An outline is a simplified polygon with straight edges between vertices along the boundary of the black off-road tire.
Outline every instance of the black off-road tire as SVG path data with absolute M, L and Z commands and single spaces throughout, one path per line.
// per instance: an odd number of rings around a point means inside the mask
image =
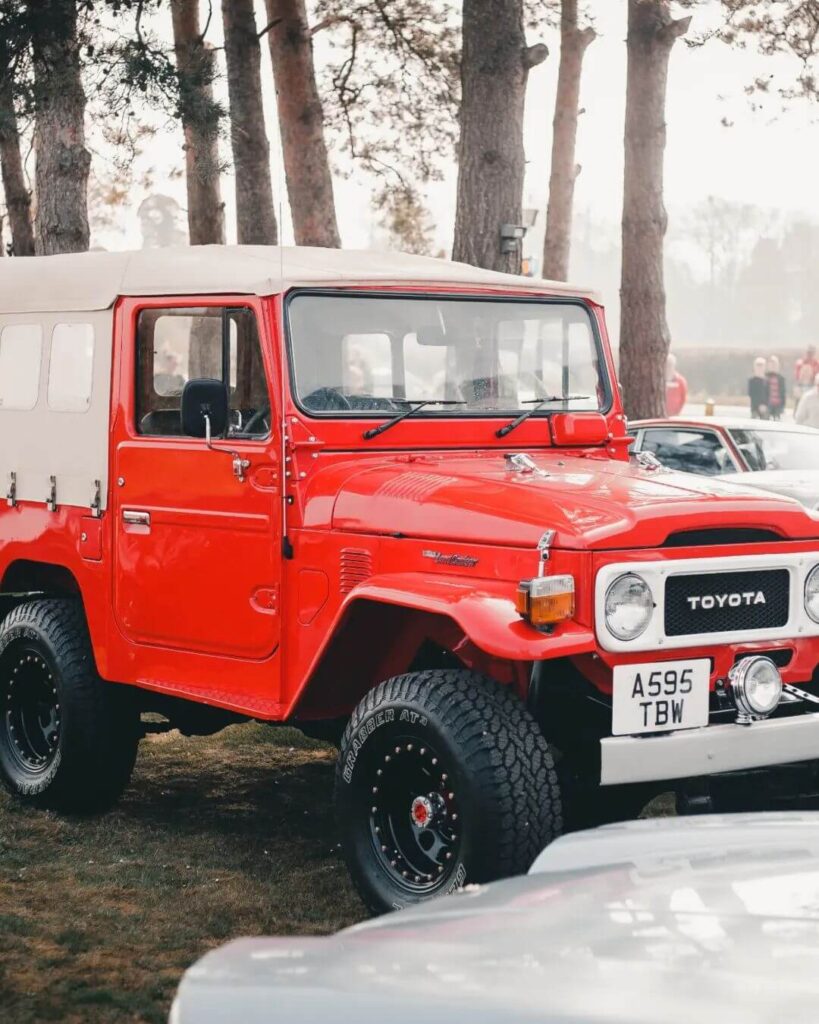
M 139 717 L 124 688 L 103 681 L 97 673 L 85 617 L 79 601 L 61 598 L 32 601 L 16 607 L 0 624 L 0 777 L 11 792 L 22 801 L 60 811 L 84 813 L 105 810 L 114 803 L 130 779 L 139 740 Z
M 561 801 L 558 781 L 549 747 L 534 719 L 514 693 L 485 676 L 465 670 L 431 670 L 407 674 L 387 680 L 368 693 L 355 710 L 342 738 L 335 783 L 336 811 L 343 852 L 355 886 L 367 907 L 376 913 L 411 905 L 460 887 L 526 872 L 542 849 L 561 832 Z

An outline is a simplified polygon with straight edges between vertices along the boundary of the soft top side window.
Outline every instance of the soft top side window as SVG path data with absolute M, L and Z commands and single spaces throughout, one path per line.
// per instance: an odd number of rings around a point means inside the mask
M 169 307 L 141 310 L 137 322 L 136 395 L 136 428 L 138 433 L 151 436 L 182 436 L 181 397 L 185 384 L 190 380 L 206 378 L 224 381 L 228 386 L 229 408 L 228 437 L 259 439 L 270 434 L 270 403 L 255 313 L 247 307 Z

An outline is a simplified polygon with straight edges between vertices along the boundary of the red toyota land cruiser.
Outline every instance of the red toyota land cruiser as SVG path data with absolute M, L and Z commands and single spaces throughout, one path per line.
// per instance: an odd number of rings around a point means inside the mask
M 0 276 L 0 468 L 7 498 L 0 511 L 0 770 L 10 789 L 25 800 L 59 809 L 105 807 L 128 783 L 146 711 L 159 712 L 184 733 L 209 733 L 240 719 L 290 723 L 340 742 L 335 801 L 345 856 L 362 897 L 375 910 L 412 903 L 459 885 L 524 870 L 561 827 L 633 813 L 656 791 L 816 758 L 819 747 L 819 517 L 787 499 L 665 471 L 650 456 L 632 461 L 601 306 L 592 292 L 413 257 L 335 251 L 207 248 L 8 260 Z

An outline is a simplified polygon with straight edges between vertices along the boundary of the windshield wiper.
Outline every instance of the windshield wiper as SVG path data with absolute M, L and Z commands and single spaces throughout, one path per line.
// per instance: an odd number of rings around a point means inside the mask
M 430 405 L 464 405 L 466 401 L 456 400 L 448 400 L 430 399 L 424 400 L 394 399 L 392 400 L 410 406 L 406 411 L 381 423 L 376 427 L 367 430 L 362 434 L 363 439 L 369 440 L 379 435 L 404 420 L 412 416 L 423 408 Z
M 566 401 L 588 399 L 592 396 L 586 395 L 576 395 L 558 396 L 552 395 L 539 399 L 527 400 L 520 404 L 530 404 L 534 403 L 532 408 L 522 413 L 509 423 L 498 429 L 495 433 L 497 438 L 502 438 L 506 436 L 547 404 Z

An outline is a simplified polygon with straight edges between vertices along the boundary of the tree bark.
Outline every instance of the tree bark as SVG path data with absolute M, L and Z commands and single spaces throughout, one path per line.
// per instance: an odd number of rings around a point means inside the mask
M 222 0 L 222 6 L 230 108 L 231 138 L 234 163 L 238 243 L 243 244 L 276 245 L 278 238 L 271 177 L 269 143 L 265 127 L 260 70 L 261 50 L 255 16 L 253 0 Z
M 546 46 L 526 46 L 522 0 L 464 0 L 461 72 L 462 97 L 460 115 L 459 165 L 453 259 L 481 267 L 519 274 L 522 248 L 518 242 L 502 252 L 501 225 L 521 225 L 525 160 L 523 137 L 524 104 L 529 69 L 547 58 Z
M 670 344 L 664 283 L 663 249 L 668 217 L 663 202 L 663 169 L 666 138 L 665 105 L 669 57 L 674 43 L 687 29 L 691 18 L 672 19 L 667 0 L 628 0 L 627 73 L 621 297 L 620 368 L 627 416 L 636 418 L 665 415 L 665 363 Z
M 81 79 L 81 67 L 77 29 L 77 0 L 28 0 L 32 26 L 32 51 L 34 72 L 35 124 L 34 141 L 36 160 L 35 187 L 37 206 L 35 226 L 36 252 L 41 255 L 88 251 L 90 236 L 88 217 L 88 181 L 91 159 L 85 143 L 84 119 L 86 100 Z
M 16 256 L 32 256 L 35 250 L 34 235 L 31 213 L 31 196 L 26 184 L 21 154 L 19 133 L 14 103 L 12 80 L 6 77 L 0 83 L 0 167 L 11 235 L 11 253 Z
M 221 195 L 220 179 L 221 169 L 218 147 L 219 112 L 213 96 L 214 56 L 202 37 L 199 18 L 199 0 L 171 0 L 175 52 L 180 89 L 180 113 L 185 139 L 186 177 L 189 236 L 191 245 L 225 244 L 224 206 Z
M 324 117 L 316 83 L 311 35 L 308 26 L 304 0 L 265 0 L 269 27 L 268 37 L 277 93 L 277 103 L 287 187 L 296 245 L 339 247 L 341 243 L 336 218 L 332 179 L 324 134 Z
M 554 116 L 548 207 L 543 259 L 543 278 L 565 281 L 568 277 L 575 179 L 581 170 L 575 159 L 581 77 L 584 53 L 596 35 L 593 28 L 578 29 L 577 0 L 561 0 L 561 47 Z

